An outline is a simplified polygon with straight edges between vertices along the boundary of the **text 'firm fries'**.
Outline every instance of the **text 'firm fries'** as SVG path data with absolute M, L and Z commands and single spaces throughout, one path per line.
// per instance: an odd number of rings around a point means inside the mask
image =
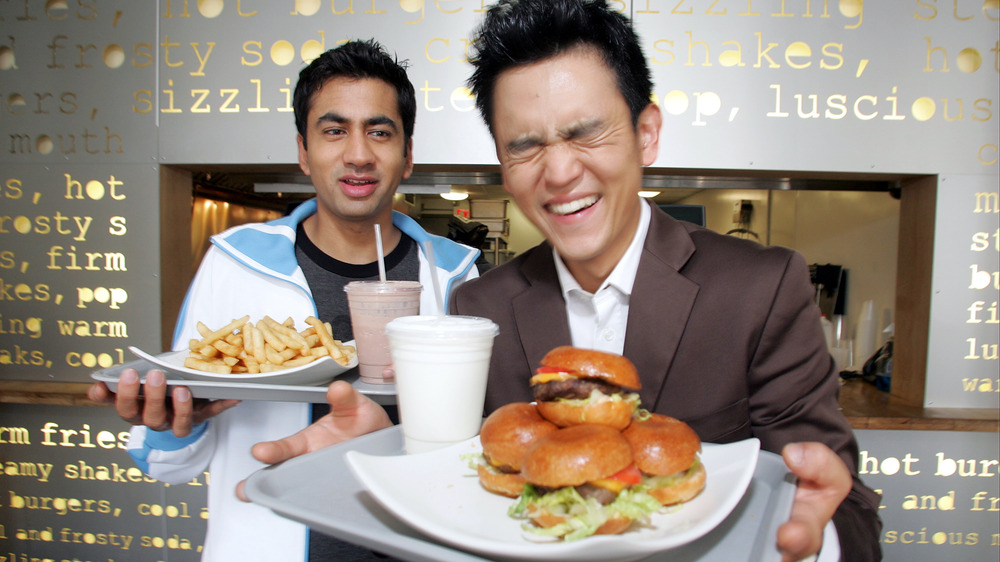
M 295 330 L 291 317 L 281 324 L 266 316 L 255 325 L 249 321 L 250 316 L 244 316 L 217 330 L 212 330 L 199 321 L 197 328 L 203 339 L 192 339 L 189 343 L 190 354 L 185 360 L 184 367 L 217 374 L 252 374 L 272 372 L 304 365 L 325 356 L 329 356 L 345 367 L 352 362 L 356 352 L 354 347 L 344 345 L 333 338 L 330 326 L 311 316 L 305 320 L 310 326 L 300 332 Z

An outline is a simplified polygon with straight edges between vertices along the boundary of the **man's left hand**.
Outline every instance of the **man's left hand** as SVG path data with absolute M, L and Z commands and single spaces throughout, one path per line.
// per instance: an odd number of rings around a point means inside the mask
M 852 478 L 846 464 L 826 445 L 814 442 L 801 443 L 789 443 L 781 453 L 791 472 L 799 479 L 789 520 L 780 527 L 778 533 L 778 547 L 782 554 L 783 562 L 799 560 L 818 553 L 822 544 L 823 530 L 840 504 L 851 490 Z

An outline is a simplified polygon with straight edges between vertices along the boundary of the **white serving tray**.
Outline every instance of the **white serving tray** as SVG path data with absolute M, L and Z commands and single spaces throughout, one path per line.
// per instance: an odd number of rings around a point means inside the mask
M 447 545 L 419 532 L 396 517 L 376 500 L 354 476 L 346 460 L 346 453 L 351 450 L 370 455 L 396 456 L 404 454 L 402 435 L 398 425 L 258 471 L 248 479 L 245 490 L 251 501 L 272 509 L 275 513 L 303 523 L 315 530 L 404 560 L 431 561 L 456 561 L 485 560 L 478 555 Z M 698 540 L 642 558 L 648 561 L 764 562 L 781 560 L 775 545 L 777 529 L 788 517 L 795 491 L 794 480 L 778 455 L 761 450 L 753 477 L 745 495 L 725 520 Z

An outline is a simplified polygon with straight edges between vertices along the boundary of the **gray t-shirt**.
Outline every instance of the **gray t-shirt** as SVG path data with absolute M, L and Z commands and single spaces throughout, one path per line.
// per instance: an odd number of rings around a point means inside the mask
M 330 322 L 334 338 L 343 341 L 354 340 L 346 296 L 343 287 L 353 280 L 379 280 L 378 262 L 359 265 L 345 263 L 328 256 L 309 239 L 301 223 L 297 226 L 296 241 L 296 258 L 303 271 L 317 306 L 318 318 L 325 322 Z M 386 562 L 388 557 L 364 547 L 359 546 L 310 530 L 308 550 L 310 562 L 323 562 L 333 560 L 372 561 Z M 398 245 L 385 257 L 386 277 L 392 280 L 419 280 L 419 267 L 418 246 L 412 238 L 403 233 Z M 329 412 L 329 406 L 325 404 L 313 404 L 312 422 Z M 396 423 L 399 417 L 395 407 L 387 406 L 386 410 L 391 420 Z
M 334 338 L 343 341 L 354 340 L 353 333 L 344 286 L 351 281 L 379 279 L 378 265 L 376 261 L 366 264 L 350 264 L 334 259 L 323 252 L 309 239 L 300 223 L 297 229 L 296 240 L 296 258 L 304 273 L 317 307 L 319 320 L 331 323 Z M 385 258 L 386 278 L 392 280 L 406 280 L 419 281 L 419 266 L 418 247 L 415 241 L 404 233 L 399 243 Z

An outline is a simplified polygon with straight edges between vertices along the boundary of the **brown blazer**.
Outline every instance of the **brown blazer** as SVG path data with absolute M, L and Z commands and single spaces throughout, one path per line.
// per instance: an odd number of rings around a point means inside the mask
M 835 517 L 845 560 L 879 559 L 880 522 L 876 513 L 880 498 L 857 479 L 857 445 L 850 427 L 838 408 L 839 381 L 821 329 L 806 263 L 799 253 L 718 234 L 671 218 L 655 207 L 631 296 L 624 351 L 640 372 L 642 407 L 687 421 L 705 442 L 725 443 L 757 436 L 765 450 L 779 453 L 786 442 L 815 441 L 826 443 L 844 459 L 855 478 L 853 490 Z M 487 413 L 508 402 L 533 400 L 527 380 L 550 348 L 571 343 L 568 321 L 549 243 L 544 243 L 458 288 L 451 299 L 451 313 L 489 317 L 501 327 L 492 355 L 486 402 Z

